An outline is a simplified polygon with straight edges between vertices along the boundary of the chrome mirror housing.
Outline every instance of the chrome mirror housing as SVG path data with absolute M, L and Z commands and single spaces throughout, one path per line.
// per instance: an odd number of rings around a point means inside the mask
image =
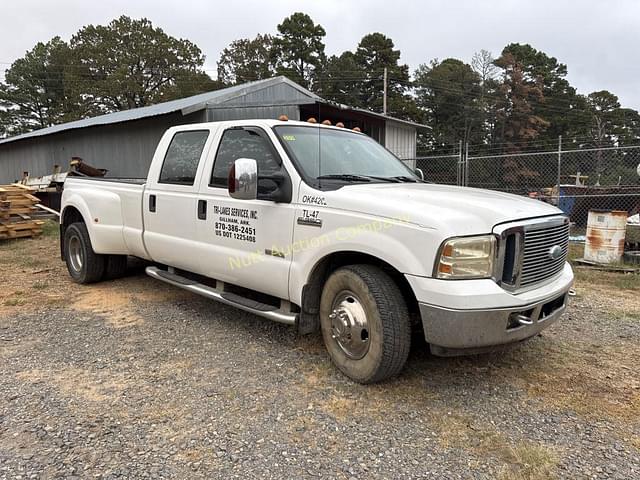
M 229 194 L 232 198 L 246 200 L 252 200 L 257 198 L 258 182 L 258 171 L 256 159 L 240 158 L 234 161 L 229 171 L 228 180 L 228 190 Z
M 414 172 L 415 172 L 420 179 L 424 181 L 425 179 L 423 171 L 419 168 L 415 168 Z

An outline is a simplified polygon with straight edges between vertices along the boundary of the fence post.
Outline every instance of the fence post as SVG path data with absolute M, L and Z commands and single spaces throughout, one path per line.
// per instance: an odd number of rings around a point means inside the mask
M 467 140 L 466 144 L 465 153 L 465 169 L 464 186 L 468 186 L 468 182 L 469 176 L 468 172 L 469 170 L 469 144 Z
M 557 206 L 560 207 L 560 200 L 561 192 L 560 194 L 561 176 L 561 167 L 562 145 L 562 135 L 559 135 L 558 142 L 558 148 L 557 171 Z
M 457 172 L 457 185 L 460 186 L 462 185 L 462 170 L 463 166 L 462 145 L 462 140 L 460 140 L 459 143 L 458 153 Z

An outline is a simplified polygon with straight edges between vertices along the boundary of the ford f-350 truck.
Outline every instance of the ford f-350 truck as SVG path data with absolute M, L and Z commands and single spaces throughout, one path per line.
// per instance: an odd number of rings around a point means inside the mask
M 532 337 L 558 319 L 565 310 L 574 275 L 567 261 L 569 221 L 557 208 L 537 200 L 492 191 L 430 184 L 370 137 L 348 129 L 295 121 L 243 120 L 171 127 L 160 140 L 145 180 L 69 177 L 64 186 L 61 217 L 61 253 L 74 282 L 89 283 L 123 275 L 128 255 L 151 261 L 145 272 L 153 278 L 255 314 L 296 327 L 301 334 L 321 330 L 328 353 L 338 369 L 361 384 L 376 382 L 400 373 L 410 350 L 412 326 L 419 326 L 433 354 L 445 356 L 476 353 Z

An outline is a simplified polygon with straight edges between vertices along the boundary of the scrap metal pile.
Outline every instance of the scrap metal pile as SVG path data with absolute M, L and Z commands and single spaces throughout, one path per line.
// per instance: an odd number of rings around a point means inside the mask
M 35 205 L 39 203 L 39 199 L 33 195 L 35 189 L 19 184 L 13 184 L 9 185 L 0 185 L 0 239 L 4 239 L 26 237 L 33 237 L 42 233 L 42 229 L 43 221 L 32 218 L 31 215 L 38 210 Z

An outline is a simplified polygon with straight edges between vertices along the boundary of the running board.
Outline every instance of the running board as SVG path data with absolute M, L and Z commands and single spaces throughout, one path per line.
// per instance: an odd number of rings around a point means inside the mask
M 153 278 L 205 297 L 240 309 L 277 322 L 289 325 L 296 325 L 297 313 L 286 312 L 271 305 L 266 304 L 229 292 L 223 292 L 188 278 L 151 266 L 145 269 L 146 274 Z

